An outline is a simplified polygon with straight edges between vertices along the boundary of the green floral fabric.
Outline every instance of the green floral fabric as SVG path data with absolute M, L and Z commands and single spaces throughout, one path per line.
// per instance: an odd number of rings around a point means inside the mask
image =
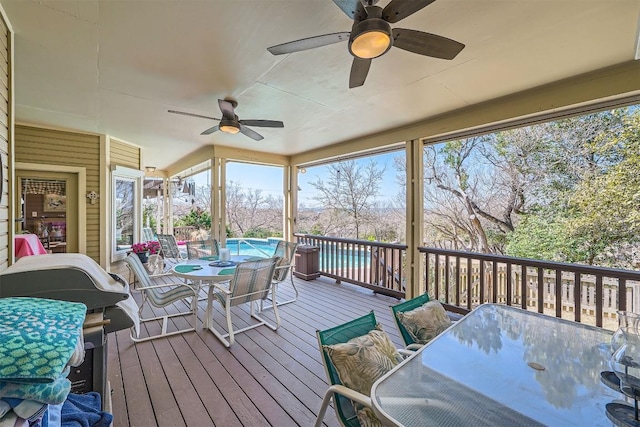
M 82 336 L 82 326 L 86 313 L 86 306 L 81 303 L 33 298 L 18 297 L 14 298 L 0 298 L 0 381 L 19 382 L 36 382 L 45 383 L 57 380 L 66 366 Z
M 337 371 L 342 384 L 351 389 L 368 396 L 374 382 L 394 367 L 403 359 L 386 333 L 378 326 L 376 330 L 372 330 L 368 334 L 354 338 L 345 343 L 323 346 Z M 361 425 L 366 426 L 381 426 L 374 413 L 361 405 L 355 403 L 354 407 Z
M 432 300 L 415 309 L 410 311 L 397 313 L 398 318 L 402 324 L 407 330 L 416 343 L 425 344 L 435 337 L 440 333 L 450 326 L 451 322 L 444 308 L 438 300 Z

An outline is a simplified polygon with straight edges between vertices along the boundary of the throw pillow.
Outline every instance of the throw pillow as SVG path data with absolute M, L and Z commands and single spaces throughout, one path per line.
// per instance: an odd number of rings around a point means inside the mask
M 375 330 L 370 331 L 367 335 L 356 337 L 344 343 L 323 346 L 336 369 L 341 382 L 347 387 L 369 397 L 374 382 L 398 364 L 402 359 L 388 335 L 377 326 Z M 361 424 L 369 426 L 380 426 L 379 422 L 372 411 L 367 411 L 361 404 L 354 404 L 355 409 Z
M 448 327 L 450 326 L 451 322 L 446 312 L 440 302 L 436 300 L 432 300 L 413 310 L 405 312 L 398 312 L 397 317 L 416 343 L 425 344 L 431 340 Z

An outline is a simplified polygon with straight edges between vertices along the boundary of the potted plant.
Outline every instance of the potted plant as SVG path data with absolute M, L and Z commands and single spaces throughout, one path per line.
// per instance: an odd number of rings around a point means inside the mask
M 132 250 L 140 259 L 142 263 L 148 263 L 148 255 L 158 254 L 160 251 L 160 243 L 157 241 L 149 241 L 145 242 L 136 243 L 132 245 Z

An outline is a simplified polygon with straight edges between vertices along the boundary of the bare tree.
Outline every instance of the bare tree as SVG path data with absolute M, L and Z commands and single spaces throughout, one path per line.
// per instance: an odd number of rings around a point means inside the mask
M 432 146 L 425 148 L 425 212 L 440 220 L 431 224 L 445 235 L 450 235 L 455 247 L 459 244 L 468 249 L 483 252 L 501 252 L 504 234 L 514 230 L 514 216 L 522 211 L 524 204 L 524 189 L 526 179 L 523 175 L 521 167 L 517 164 L 519 145 L 502 144 L 499 151 L 495 144 L 501 140 L 488 136 L 448 142 L 436 147 Z M 516 153 L 505 153 L 513 149 Z M 444 221 L 445 226 L 439 221 Z
M 372 160 L 367 165 L 360 165 L 351 160 L 328 165 L 329 175 L 326 181 L 319 178 L 310 184 L 319 192 L 314 198 L 331 212 L 332 221 L 341 227 L 343 236 L 349 235 L 349 223 L 353 228 L 352 233 L 356 239 L 361 237 L 363 227 L 375 218 L 377 213 L 373 208 L 375 199 L 378 195 L 385 168 L 380 168 L 376 162 Z
M 263 229 L 272 233 L 277 233 L 281 231 L 282 227 L 282 208 L 283 204 L 282 197 L 274 197 L 270 195 L 264 196 L 261 189 L 245 189 L 238 183 L 231 181 L 226 186 L 226 207 L 227 220 L 232 232 L 236 235 L 243 236 L 248 232 Z

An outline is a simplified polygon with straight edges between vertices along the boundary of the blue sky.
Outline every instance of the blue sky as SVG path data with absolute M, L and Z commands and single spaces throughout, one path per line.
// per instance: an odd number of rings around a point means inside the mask
M 274 196 L 282 195 L 282 167 L 263 166 L 233 162 L 228 162 L 227 167 L 227 181 L 232 181 L 238 183 L 244 188 L 261 189 L 264 194 L 270 194 Z M 316 190 L 310 183 L 314 181 L 319 177 L 325 180 L 328 174 L 326 165 L 307 168 L 305 173 L 298 176 L 300 190 L 299 195 L 299 203 L 307 207 L 316 207 L 320 204 L 313 199 Z M 379 166 L 385 166 L 385 172 L 383 181 L 381 185 L 380 200 L 393 200 L 400 189 L 395 181 L 396 171 L 393 165 L 393 157 L 403 155 L 402 151 L 395 153 L 390 153 L 374 156 Z M 367 164 L 370 158 L 356 159 L 356 162 Z

